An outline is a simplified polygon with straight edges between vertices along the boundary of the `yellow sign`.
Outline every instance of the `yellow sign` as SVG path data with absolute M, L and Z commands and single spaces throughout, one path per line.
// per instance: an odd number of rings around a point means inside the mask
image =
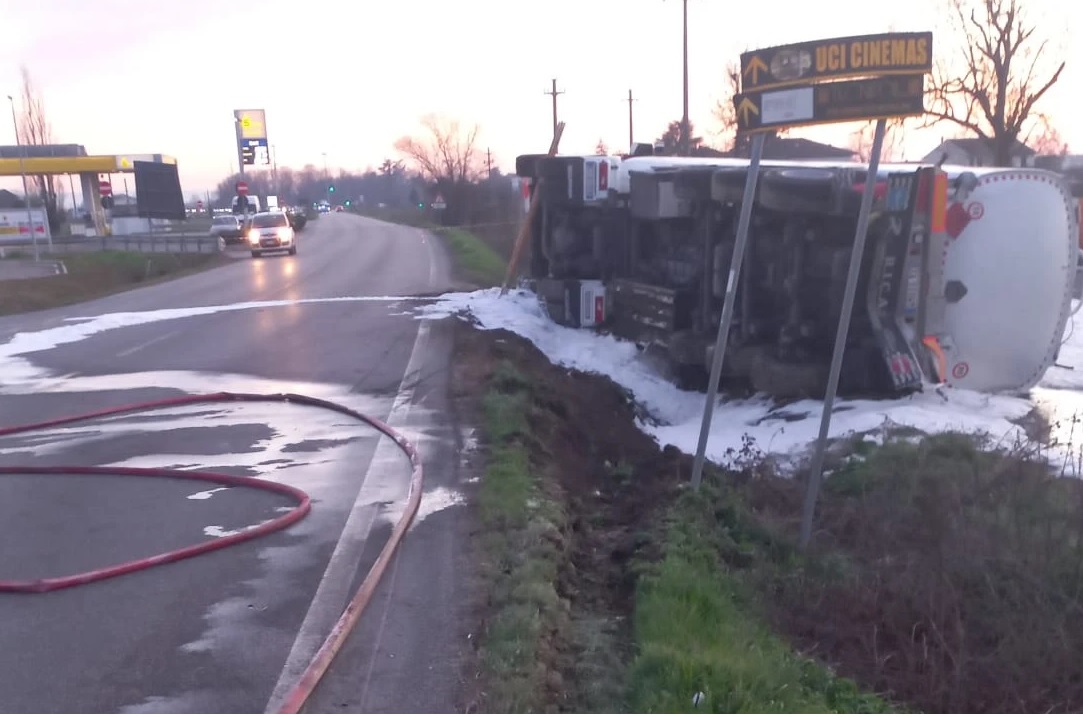
M 235 110 L 235 117 L 240 127 L 240 139 L 267 139 L 265 115 L 265 111 L 261 109 L 259 110 Z
M 748 52 L 741 54 L 742 92 L 812 84 L 820 81 L 864 77 L 894 75 L 909 75 L 932 72 L 932 32 L 909 33 L 892 33 L 831 39 L 793 44 Z
M 750 114 L 759 115 L 760 111 L 754 102 L 749 97 L 743 97 L 736 107 L 737 111 L 741 118 L 741 124 L 747 127 L 750 123 Z

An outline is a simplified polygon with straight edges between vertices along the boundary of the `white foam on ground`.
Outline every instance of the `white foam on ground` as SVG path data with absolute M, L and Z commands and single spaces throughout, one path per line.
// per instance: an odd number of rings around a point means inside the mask
M 587 331 L 559 326 L 548 318 L 534 293 L 513 290 L 501 298 L 498 288 L 467 293 L 448 293 L 417 309 L 416 316 L 427 320 L 456 315 L 486 330 L 506 329 L 530 341 L 555 364 L 608 377 L 629 391 L 653 419 L 640 427 L 662 445 L 671 444 L 688 454 L 696 451 L 705 398 L 703 393 L 680 390 L 646 366 L 635 343 Z M 895 400 L 838 400 L 831 424 L 830 437 L 841 438 L 857 433 L 877 433 L 886 424 L 909 427 L 927 433 L 950 431 L 985 434 L 1009 446 L 1026 436 L 1017 422 L 1038 406 L 1033 398 L 986 394 L 943 387 Z M 748 435 L 759 449 L 778 455 L 793 455 L 805 452 L 818 435 L 822 401 L 803 400 L 775 410 L 767 397 L 744 400 L 721 400 L 715 409 L 707 449 L 708 459 L 725 463 L 729 451 L 740 451 Z M 1083 388 L 1083 372 L 1052 368 L 1044 386 Z M 1083 370 L 1083 326 L 1077 335 L 1067 332 L 1068 339 L 1061 361 L 1076 361 Z M 1065 461 L 1074 448 L 1061 446 L 1053 459 Z
M 422 297 L 394 296 L 363 296 L 245 302 L 233 304 L 130 312 L 120 312 L 90 317 L 75 317 L 67 320 L 71 323 L 39 331 L 18 333 L 0 347 L 0 387 L 25 383 L 39 379 L 48 374 L 21 356 L 80 341 L 105 331 L 164 321 L 238 311 L 299 305 L 368 302 L 391 303 L 426 300 Z

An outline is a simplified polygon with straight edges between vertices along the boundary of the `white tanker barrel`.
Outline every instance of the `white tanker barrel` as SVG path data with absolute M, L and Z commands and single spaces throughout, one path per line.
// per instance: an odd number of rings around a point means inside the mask
M 964 191 L 948 202 L 946 224 L 948 238 L 944 261 L 946 335 L 940 341 L 947 360 L 947 383 L 954 387 L 986 392 L 1025 392 L 1036 385 L 1056 359 L 1070 312 L 1079 255 L 1079 229 L 1078 204 L 1059 175 L 1035 169 L 990 169 L 942 167 L 953 179 L 970 171 L 977 183 L 969 193 Z

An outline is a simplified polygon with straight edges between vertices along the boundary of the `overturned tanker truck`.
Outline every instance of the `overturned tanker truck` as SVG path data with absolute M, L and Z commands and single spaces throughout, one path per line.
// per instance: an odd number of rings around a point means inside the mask
M 889 163 L 880 168 L 839 389 L 843 395 L 900 396 L 934 383 L 988 392 L 1023 392 L 1034 386 L 1057 358 L 1076 291 L 1080 245 L 1078 204 L 1058 174 L 1035 169 L 949 167 Z M 741 159 L 524 155 L 517 158 L 517 176 L 528 181 L 539 207 L 531 223 L 528 280 L 553 320 L 563 325 L 607 331 L 662 354 L 681 384 L 696 389 L 706 384 L 731 266 L 738 216 L 749 163 Z M 721 383 L 731 390 L 763 392 L 780 397 L 821 396 L 825 389 L 867 168 L 859 163 L 763 162 Z

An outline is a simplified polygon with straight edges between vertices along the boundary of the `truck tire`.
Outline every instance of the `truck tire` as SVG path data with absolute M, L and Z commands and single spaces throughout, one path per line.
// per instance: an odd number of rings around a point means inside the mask
M 262 256 L 262 252 L 257 250 L 252 250 L 250 255 L 254 258 L 258 258 Z
M 766 209 L 774 211 L 822 214 L 835 214 L 835 195 L 837 184 L 831 171 L 808 168 L 799 169 L 773 169 L 765 172 L 761 178 L 757 198 L 760 205 Z

